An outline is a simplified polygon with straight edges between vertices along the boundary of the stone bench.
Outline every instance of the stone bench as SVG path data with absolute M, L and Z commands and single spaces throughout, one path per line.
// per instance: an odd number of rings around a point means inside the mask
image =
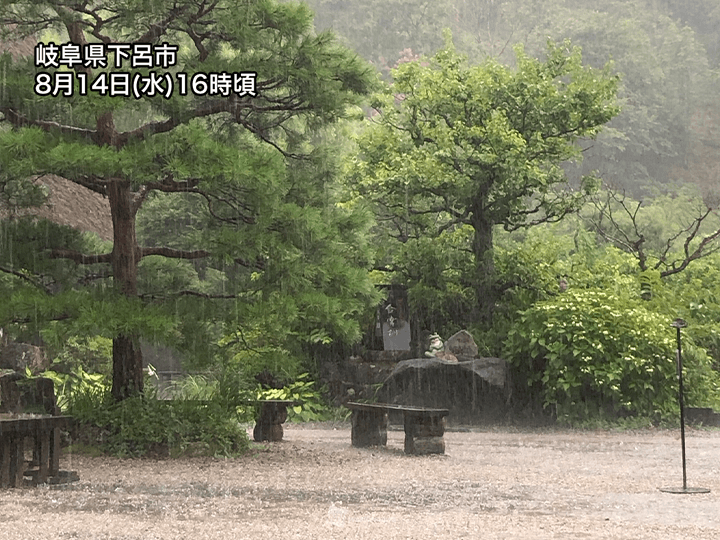
M 0 418 L 0 487 L 20 487 L 24 485 L 23 476 L 30 474 L 34 484 L 43 483 L 60 476 L 59 464 L 60 454 L 60 428 L 66 428 L 69 424 L 70 418 L 66 416 L 57 416 L 22 414 L 18 415 L 2 414 Z M 33 437 L 35 449 L 33 464 L 37 466 L 36 470 L 25 471 L 25 437 Z
M 356 447 L 383 446 L 387 444 L 388 412 L 392 410 L 403 412 L 405 438 L 404 447 L 405 453 L 417 455 L 434 454 L 443 454 L 445 450 L 444 438 L 445 418 L 450 412 L 446 409 L 436 409 L 420 407 L 378 403 L 371 404 L 351 402 L 344 405 L 352 411 L 352 431 L 351 435 L 352 445 Z

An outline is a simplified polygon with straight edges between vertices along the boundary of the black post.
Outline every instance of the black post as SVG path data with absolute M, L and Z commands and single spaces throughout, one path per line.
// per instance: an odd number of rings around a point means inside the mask
M 681 433 L 682 456 L 683 474 L 683 489 L 687 490 L 686 461 L 685 430 L 684 413 L 684 399 L 683 376 L 683 370 L 681 348 L 681 329 L 684 325 L 684 321 L 677 320 L 674 324 L 677 331 L 677 365 L 679 381 L 679 399 L 680 411 Z
M 686 461 L 685 433 L 684 410 L 684 401 L 683 372 L 681 342 L 681 328 L 687 327 L 687 323 L 682 319 L 678 318 L 670 325 L 676 328 L 677 338 L 677 365 L 679 384 L 678 398 L 680 407 L 681 437 L 682 447 L 683 483 L 682 488 L 671 487 L 659 488 L 663 492 L 679 494 L 708 493 L 710 490 L 706 488 L 687 488 Z

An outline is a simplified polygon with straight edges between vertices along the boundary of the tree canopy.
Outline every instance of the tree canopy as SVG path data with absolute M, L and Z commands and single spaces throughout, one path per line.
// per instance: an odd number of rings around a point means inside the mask
M 267 323 L 290 336 L 295 322 L 322 339 L 358 337 L 356 314 L 374 294 L 367 278 L 359 269 L 368 263 L 360 249 L 349 255 L 346 239 L 362 229 L 363 214 L 341 208 L 332 184 L 333 165 L 322 163 L 318 130 L 344 115 L 347 107 L 372 88 L 375 79 L 370 69 L 352 52 L 338 44 L 331 33 L 313 33 L 311 12 L 303 5 L 260 0 L 241 2 L 144 1 L 138 2 L 0 2 L 3 40 L 31 35 L 48 38 L 37 47 L 35 57 L 13 62 L 9 55 L 3 56 L 4 88 L 0 96 L 3 129 L 0 135 L 0 164 L 3 182 L 27 181 L 45 174 L 59 175 L 108 197 L 113 223 L 112 249 L 88 254 L 75 245 L 47 244 L 41 258 L 104 266 L 103 279 L 82 278 L 58 291 L 35 287 L 34 268 L 11 258 L 4 266 L 8 296 L 2 324 L 49 319 L 94 322 L 96 330 L 113 338 L 113 396 L 120 400 L 142 389 L 143 375 L 139 336 L 160 333 L 167 341 L 182 342 L 186 336 L 217 335 L 217 324 L 234 319 L 237 332 L 253 335 L 251 328 Z M 211 261 L 210 265 L 234 279 L 218 279 L 205 290 L 165 287 L 163 291 L 140 289 L 158 281 L 138 280 L 139 263 L 153 257 L 186 262 Z M 135 221 L 149 201 L 161 206 L 172 204 L 186 216 L 176 231 L 163 230 L 139 243 Z M 232 303 L 230 309 L 196 305 L 213 298 Z M 272 318 L 284 311 L 287 327 Z M 73 62 L 74 50 L 81 54 L 84 62 Z M 92 56 L 106 58 L 106 63 L 89 61 Z M 169 241 L 175 231 L 180 240 Z
M 514 372 L 516 404 L 527 398 L 565 418 L 634 414 L 668 418 L 673 411 L 673 352 L 664 320 L 682 316 L 693 328 L 693 403 L 717 404 L 720 385 L 710 366 L 720 358 L 718 282 L 717 168 L 718 122 L 714 22 L 719 0 L 704 0 L 686 11 L 680 2 L 466 0 L 310 1 L 320 11 L 315 23 L 305 3 L 265 0 L 199 2 L 187 0 L 0 2 L 0 40 L 19 39 L 0 60 L 0 212 L 0 327 L 14 337 L 44 342 L 60 358 L 87 355 L 80 368 L 88 369 L 112 347 L 113 397 L 131 409 L 143 400 L 125 399 L 143 389 L 141 340 L 169 343 L 185 353 L 184 368 L 205 373 L 188 381 L 222 399 L 224 413 L 237 411 L 228 397 L 268 367 L 283 378 L 336 358 L 359 339 L 379 300 L 375 285 L 406 285 L 415 347 L 423 330 L 449 335 L 464 327 L 474 332 L 482 354 L 507 358 Z M 111 243 L 23 213 L 23 207 L 41 204 L 48 196 L 43 177 L 58 174 L 108 200 L 112 216 Z M 341 42 L 343 38 L 378 69 L 374 70 Z M 344 36 L 312 29 L 333 26 Z M 653 338 L 641 347 L 635 343 L 643 334 Z M 613 184 L 598 192 L 599 177 Z M 443 46 L 440 28 L 451 27 Z
M 473 67 L 449 44 L 429 60 L 404 63 L 393 72 L 394 84 L 382 102 L 375 103 L 379 113 L 372 119 L 374 123 L 361 138 L 355 174 L 361 192 L 378 205 L 392 235 L 402 243 L 418 241 L 422 237 L 437 237 L 466 226 L 473 230 L 468 247 L 474 257 L 476 298 L 479 318 L 489 324 L 498 294 L 493 257 L 493 227 L 500 224 L 508 230 L 556 220 L 579 208 L 586 194 L 593 190 L 595 183 L 591 176 L 576 180 L 574 187 L 568 184 L 563 163 L 580 157 L 579 139 L 592 137 L 619 111 L 615 101 L 618 78 L 610 73 L 609 65 L 600 70 L 583 66 L 580 50 L 567 44 L 549 44 L 545 60 L 533 59 L 517 48 L 517 67 L 513 70 L 491 59 Z
M 547 39 L 559 42 L 567 39 L 584 50 L 584 63 L 598 68 L 613 60 L 615 73 L 622 75 L 617 97 L 623 108 L 584 155 L 582 174 L 597 169 L 602 177 L 636 197 L 645 196 L 655 188 L 671 189 L 678 180 L 696 183 L 716 197 L 716 187 L 707 178 L 716 176 L 713 148 L 718 144 L 716 104 L 718 100 L 717 72 L 718 56 L 717 21 L 720 11 L 717 0 L 703 0 L 688 6 L 680 1 L 657 2 L 649 0 L 538 1 L 518 0 L 444 0 L 440 2 L 421 0 L 400 0 L 384 3 L 381 17 L 372 3 L 347 1 L 341 4 L 333 0 L 308 0 L 317 13 L 316 22 L 322 28 L 333 27 L 364 57 L 385 73 L 406 59 L 421 54 L 432 54 L 439 45 L 440 29 L 451 28 L 458 49 L 476 63 L 491 57 L 506 65 L 514 65 L 513 45 L 522 43 L 527 55 L 542 56 Z

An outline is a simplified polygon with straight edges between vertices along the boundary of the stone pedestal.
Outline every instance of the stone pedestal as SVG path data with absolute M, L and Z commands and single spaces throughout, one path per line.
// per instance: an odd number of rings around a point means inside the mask
M 405 453 L 417 455 L 436 454 L 443 454 L 445 450 L 444 436 L 445 428 L 445 413 L 434 413 L 426 411 L 410 411 L 406 410 L 404 413 L 404 424 L 405 438 L 404 447 Z
M 267 400 L 260 402 L 260 411 L 253 432 L 253 437 L 256 442 L 269 441 L 282 441 L 284 432 L 282 425 L 287 420 L 287 406 L 295 404 L 289 400 Z
M 354 410 L 352 417 L 352 429 L 351 433 L 352 441 L 352 445 L 356 447 L 381 446 L 387 444 L 388 415 L 386 411 L 381 409 L 373 410 Z

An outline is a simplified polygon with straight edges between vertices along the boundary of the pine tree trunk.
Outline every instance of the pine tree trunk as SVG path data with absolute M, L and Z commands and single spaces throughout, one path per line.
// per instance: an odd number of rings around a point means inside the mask
M 139 341 L 135 336 L 128 336 L 122 334 L 113 339 L 113 370 L 112 395 L 115 401 L 120 401 L 133 395 L 141 393 L 143 389 L 144 375 L 142 363 L 142 353 L 140 348 Z
M 493 222 L 488 219 L 480 204 L 476 204 L 472 216 L 472 225 L 474 229 L 474 236 L 472 246 L 472 250 L 474 254 L 476 267 L 476 278 L 475 285 L 477 308 L 477 318 L 484 326 L 488 327 L 492 324 L 492 320 L 498 295 L 495 280 L 495 271 L 493 253 Z
M 107 188 L 114 230 L 114 244 L 112 254 L 113 279 L 117 288 L 126 296 L 134 298 L 137 294 L 137 270 L 140 257 L 140 252 L 137 242 L 135 228 L 135 214 L 132 203 L 133 199 L 130 181 L 118 180 L 109 181 Z M 144 377 L 141 352 L 138 336 L 121 334 L 113 339 L 113 371 L 112 394 L 115 400 L 120 401 L 134 394 L 142 392 Z

